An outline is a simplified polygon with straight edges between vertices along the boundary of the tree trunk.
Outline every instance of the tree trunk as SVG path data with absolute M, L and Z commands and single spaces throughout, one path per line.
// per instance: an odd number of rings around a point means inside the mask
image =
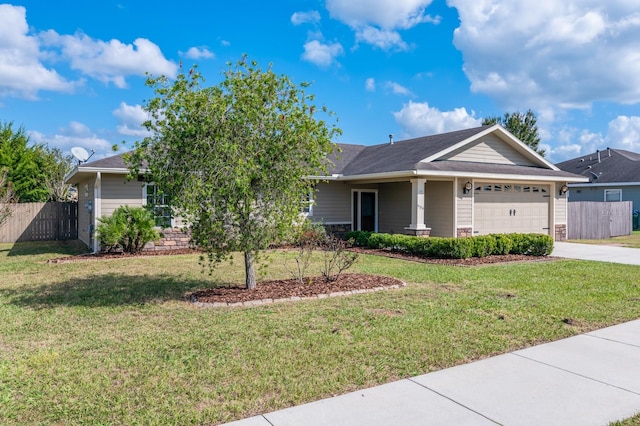
M 245 265 L 246 289 L 250 290 L 256 288 L 256 282 L 253 253 L 249 251 L 244 251 Z

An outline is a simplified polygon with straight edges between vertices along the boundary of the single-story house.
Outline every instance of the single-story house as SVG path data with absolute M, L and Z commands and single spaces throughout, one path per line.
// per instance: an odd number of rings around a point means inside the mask
M 566 240 L 567 218 L 567 184 L 587 181 L 583 176 L 560 170 L 497 124 L 418 138 L 369 146 L 346 144 L 339 144 L 341 152 L 333 157 L 332 166 L 327 175 L 311 177 L 322 180 L 316 185 L 315 200 L 306 213 L 312 221 L 324 224 L 332 232 L 339 233 L 349 230 L 364 230 L 425 236 L 462 237 L 495 233 L 540 233 L 549 235 L 558 240 Z M 120 154 L 112 157 L 78 165 L 68 176 L 67 182 L 77 186 L 79 207 L 79 238 L 96 251 L 99 247 L 94 232 L 100 217 L 109 215 L 120 205 L 153 206 L 158 226 L 173 227 L 177 225 L 166 202 L 157 194 L 155 184 L 126 180 L 128 171 Z
M 633 201 L 633 210 L 640 210 L 640 154 L 624 150 L 607 148 L 608 149 L 571 159 L 555 165 L 562 170 L 584 176 L 588 181 L 569 184 L 569 201 L 596 201 L 600 202 Z

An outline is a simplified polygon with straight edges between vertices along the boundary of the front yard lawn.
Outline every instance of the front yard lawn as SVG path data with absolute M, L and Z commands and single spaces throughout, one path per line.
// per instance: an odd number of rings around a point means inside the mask
M 570 260 L 471 267 L 433 265 L 364 254 L 351 272 L 393 276 L 409 283 L 405 288 L 337 298 L 274 304 L 250 308 L 198 308 L 184 301 L 184 295 L 197 289 L 243 283 L 243 266 L 239 255 L 234 264 L 223 264 L 211 275 L 201 273 L 197 255 L 162 256 L 54 264 L 45 263 L 46 258 L 64 255 L 80 249 L 66 244 L 0 244 L 0 419 L 6 424 L 216 424 L 436 370 L 640 317 L 640 267 Z M 283 252 L 274 252 L 260 279 L 289 278 L 282 264 Z
M 636 248 L 640 248 L 640 230 L 634 230 L 631 235 L 614 237 L 608 239 L 598 240 L 571 240 L 567 242 L 583 243 L 587 244 L 604 245 L 616 245 L 624 247 Z

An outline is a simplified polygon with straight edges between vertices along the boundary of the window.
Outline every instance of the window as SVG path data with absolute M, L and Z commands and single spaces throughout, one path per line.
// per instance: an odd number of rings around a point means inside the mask
M 314 203 L 313 192 L 310 191 L 305 198 L 302 203 L 303 207 L 302 208 L 302 213 L 304 216 L 311 217 L 313 216 L 313 205 Z
M 617 202 L 622 201 L 622 190 L 620 189 L 605 189 L 604 192 L 604 201 L 607 202 Z
M 149 183 L 145 185 L 146 191 L 146 207 L 153 215 L 156 226 L 163 228 L 170 228 L 172 225 L 172 213 L 168 196 L 162 193 L 158 188 L 156 184 Z

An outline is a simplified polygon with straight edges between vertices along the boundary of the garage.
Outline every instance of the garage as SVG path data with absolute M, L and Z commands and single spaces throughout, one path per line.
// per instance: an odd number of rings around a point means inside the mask
M 536 233 L 549 234 L 550 185 L 538 185 L 507 183 L 475 182 L 474 187 L 474 235 L 484 235 L 494 233 Z

